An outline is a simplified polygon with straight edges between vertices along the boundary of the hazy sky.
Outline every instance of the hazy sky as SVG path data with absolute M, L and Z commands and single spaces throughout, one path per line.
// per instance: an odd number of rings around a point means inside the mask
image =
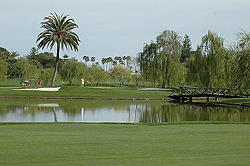
M 156 36 L 165 30 L 173 30 L 177 32 L 183 37 L 186 33 L 190 37 L 194 49 L 201 42 L 201 38 L 210 30 L 216 33 L 225 39 L 225 46 L 230 43 L 236 41 L 236 34 L 243 29 L 250 32 L 250 0 L 149 0 L 52 0 L 0 0 L 0 47 L 3 47 L 10 51 L 17 51 L 23 56 L 28 54 L 31 48 L 36 45 L 36 39 L 38 34 L 43 31 L 40 27 L 40 22 L 52 12 L 68 14 L 74 19 L 79 26 L 75 31 L 79 36 L 81 40 L 78 52 L 71 51 L 61 53 L 61 57 L 66 53 L 71 57 L 75 57 L 81 62 L 83 55 L 94 56 L 99 60 L 104 57 L 110 57 L 128 55 L 133 56 L 142 51 L 143 43 L 148 43 L 152 40 L 155 41 Z M 39 52 L 50 51 L 46 49 Z M 55 48 L 51 52 L 55 53 Z

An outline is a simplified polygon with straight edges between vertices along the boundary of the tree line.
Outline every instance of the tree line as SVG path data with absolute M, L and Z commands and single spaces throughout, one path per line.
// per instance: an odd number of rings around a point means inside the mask
M 76 84 L 80 84 L 80 78 L 83 77 L 92 85 L 94 82 L 97 86 L 102 81 L 107 80 L 109 75 L 119 81 L 121 87 L 121 80 L 130 79 L 130 71 L 125 66 L 121 67 L 117 65 L 117 59 L 122 66 L 124 63 L 118 56 L 113 60 L 110 58 L 105 58 L 101 61 L 104 64 L 112 61 L 115 67 L 106 71 L 100 67 L 98 62 L 94 66 L 95 57 L 90 58 L 93 63 L 91 67 L 90 67 L 74 58 L 68 59 L 68 55 L 64 55 L 64 60 L 60 59 L 60 50 L 67 49 L 78 51 L 78 47 L 81 39 L 78 36 L 73 30 L 78 27 L 74 20 L 67 15 L 59 15 L 56 13 L 51 13 L 49 16 L 45 17 L 41 24 L 42 32 L 38 34 L 37 40 L 37 48 L 33 47 L 28 55 L 25 57 L 16 58 L 19 56 L 16 52 L 10 52 L 4 48 L 0 48 L 0 81 L 6 81 L 7 77 L 18 77 L 23 80 L 27 80 L 34 85 L 39 79 L 43 79 L 43 84 L 48 86 L 51 77 L 52 79 L 50 85 L 54 86 L 55 81 L 59 81 L 61 79 L 68 81 L 69 85 Z M 43 49 L 46 47 L 52 49 L 56 45 L 56 57 L 53 56 L 53 53 L 46 52 L 42 53 L 38 53 L 38 49 Z M 127 67 L 128 65 L 128 61 L 132 58 L 124 56 L 122 60 L 127 60 Z M 89 56 L 84 56 L 83 58 L 85 62 L 89 61 Z
M 250 88 L 250 33 L 243 31 L 238 33 L 236 43 L 228 47 L 224 47 L 224 39 L 216 33 L 209 30 L 207 34 L 203 36 L 201 42 L 193 52 L 191 41 L 187 34 L 183 38 L 176 32 L 172 30 L 166 30 L 156 37 L 156 41 L 144 44 L 143 51 L 139 53 L 134 59 L 129 56 L 102 58 L 103 69 L 98 62 L 95 62 L 95 57 L 82 56 L 85 63 L 79 62 L 74 58 L 68 59 L 69 55 L 64 55 L 62 60 L 60 57 L 60 50 L 67 49 L 78 51 L 80 40 L 78 36 L 73 30 L 78 27 L 74 20 L 63 14 L 52 13 L 41 22 L 42 32 L 38 34 L 37 41 L 37 48 L 33 47 L 30 52 L 26 57 L 19 57 L 18 52 L 10 52 L 4 48 L 0 47 L 0 81 L 6 81 L 7 77 L 18 77 L 24 80 L 30 80 L 31 83 L 36 83 L 39 79 L 43 78 L 43 84 L 48 85 L 51 80 L 50 86 L 54 86 L 54 82 L 61 79 L 68 82 L 69 85 L 76 84 L 80 84 L 79 79 L 82 77 L 97 85 L 106 79 L 111 78 L 118 80 L 121 86 L 123 81 L 134 79 L 137 85 L 141 80 L 150 81 L 153 87 L 160 87 L 165 88 L 169 86 L 174 87 L 186 84 L 193 86 L 236 88 Z M 51 52 L 38 53 L 38 49 L 43 49 L 46 47 L 51 49 L 56 45 L 56 58 Z M 85 64 L 89 61 L 93 62 L 91 67 Z
M 40 53 L 36 47 L 32 47 L 28 55 L 22 57 L 16 52 L 9 52 L 7 49 L 0 47 L 0 81 L 3 82 L 7 80 L 7 78 L 20 78 L 21 81 L 29 80 L 30 84 L 36 85 L 39 79 L 43 79 L 43 86 L 49 86 L 54 73 L 54 70 L 56 62 L 56 58 L 53 53 L 47 52 Z M 98 86 L 99 84 L 112 79 L 119 81 L 121 87 L 123 81 L 127 81 L 131 80 L 131 73 L 130 68 L 120 64 L 115 64 L 106 71 L 105 69 L 105 65 L 101 66 L 97 62 L 90 65 L 87 64 L 88 61 L 83 62 L 79 62 L 76 58 L 69 58 L 69 56 L 65 54 L 62 59 L 59 57 L 58 64 L 58 74 L 55 79 L 58 84 L 62 81 L 68 82 L 68 85 L 80 85 L 81 81 L 80 80 L 82 76 L 90 86 Z
M 140 65 L 140 70 L 145 79 L 151 81 L 152 85 L 157 87 L 178 86 L 185 84 L 192 86 L 211 87 L 236 88 L 250 88 L 250 33 L 243 31 L 237 34 L 237 41 L 228 48 L 224 46 L 224 39 L 216 33 L 209 30 L 207 34 L 202 37 L 201 42 L 193 52 L 191 41 L 188 35 L 185 35 L 183 39 L 178 33 L 172 30 L 166 30 L 156 37 L 156 42 L 152 41 L 149 43 L 144 44 L 142 52 L 138 53 L 137 59 Z

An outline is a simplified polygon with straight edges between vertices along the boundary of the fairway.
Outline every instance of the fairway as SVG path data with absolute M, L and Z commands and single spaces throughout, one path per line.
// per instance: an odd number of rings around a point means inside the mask
M 250 161 L 250 125 L 237 123 L 231 124 L 215 124 L 203 123 L 199 124 L 191 123 L 183 124 L 179 123 L 171 124 L 155 124 L 151 125 L 141 124 L 96 124 L 74 123 L 0 123 L 0 130 L 1 134 L 0 141 L 0 165 L 91 165 L 249 165 Z

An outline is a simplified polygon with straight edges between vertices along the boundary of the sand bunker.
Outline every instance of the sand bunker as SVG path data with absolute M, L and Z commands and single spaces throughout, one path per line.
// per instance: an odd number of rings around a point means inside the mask
M 170 89 L 156 88 L 142 88 L 144 89 L 140 89 L 138 90 L 142 90 L 155 91 L 170 91 L 174 89 Z
M 33 88 L 19 89 L 12 89 L 15 90 L 25 90 L 28 91 L 26 90 L 31 91 L 59 91 L 60 87 L 56 87 L 54 88 Z

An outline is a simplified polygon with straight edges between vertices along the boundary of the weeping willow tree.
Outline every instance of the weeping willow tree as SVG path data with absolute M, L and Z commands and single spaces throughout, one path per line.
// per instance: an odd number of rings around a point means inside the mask
M 232 64 L 231 63 L 232 73 L 232 82 L 231 86 L 235 88 L 250 88 L 250 33 L 245 32 L 247 31 L 243 31 L 237 34 L 238 39 L 237 44 L 233 50 L 230 52 L 232 53 L 234 58 Z
M 153 43 L 147 44 L 146 43 L 143 49 L 143 52 L 139 53 L 139 57 L 138 59 L 140 63 L 140 68 L 146 80 L 151 80 L 153 86 L 154 86 L 161 80 L 161 76 L 160 71 L 161 73 L 161 68 L 159 56 L 158 51 L 158 46 L 157 44 L 152 42 Z
M 177 84 L 181 84 L 184 80 L 185 69 L 184 65 L 180 63 L 181 49 L 182 48 L 181 41 L 181 37 L 174 31 L 167 30 L 162 32 L 156 39 L 156 43 L 153 42 L 144 46 L 143 52 L 139 53 L 139 58 L 140 68 L 142 73 L 146 79 L 151 80 L 153 86 L 157 85 L 162 87 L 171 86 L 176 86 Z
M 190 65 L 188 69 L 187 80 L 193 84 L 198 86 L 215 87 L 223 87 L 227 88 L 231 87 L 232 81 L 232 71 L 233 57 L 231 51 L 223 46 L 224 39 L 213 32 L 209 30 L 207 34 L 202 37 L 202 41 L 200 46 L 198 46 L 196 51 L 192 55 L 190 59 Z
M 202 41 L 200 46 L 199 46 L 194 54 L 190 59 L 190 67 L 188 70 L 188 78 L 192 83 L 200 86 L 213 87 L 227 87 L 229 86 L 230 78 L 230 69 L 229 64 L 231 59 L 229 55 L 227 50 L 224 48 L 223 43 L 223 38 L 222 38 L 215 33 L 209 30 L 207 34 L 202 37 Z
M 163 73 L 163 78 L 162 87 L 169 86 L 175 86 L 184 82 L 184 76 L 185 72 L 183 64 L 180 63 L 181 51 L 182 50 L 181 37 L 174 31 L 167 30 L 160 34 L 157 38 L 157 42 L 159 46 L 159 52 L 161 56 Z

